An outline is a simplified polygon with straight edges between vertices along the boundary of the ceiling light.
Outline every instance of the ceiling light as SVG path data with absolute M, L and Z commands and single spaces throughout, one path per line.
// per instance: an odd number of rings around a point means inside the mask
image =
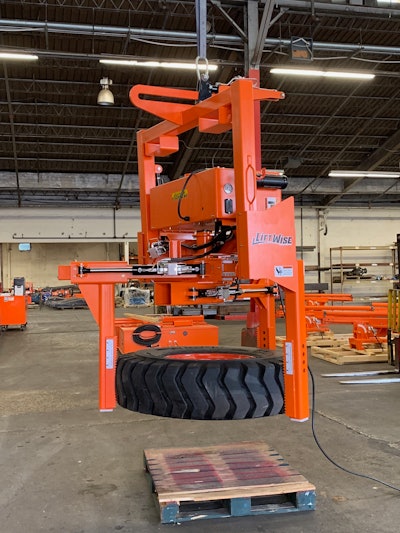
M 97 100 L 97 104 L 99 105 L 106 106 L 110 106 L 114 104 L 114 98 L 113 94 L 109 88 L 110 85 L 112 85 L 112 80 L 107 78 L 102 78 L 100 81 L 101 89 L 98 95 Z
M 174 69 L 178 69 L 195 70 L 198 68 L 201 70 L 215 71 L 218 69 L 218 65 L 212 65 L 208 64 L 208 67 L 206 64 L 197 66 L 195 63 L 169 62 L 153 61 L 122 60 L 109 59 L 100 59 L 99 62 L 103 64 L 114 65 L 120 65 L 138 67 L 163 68 Z
M 38 60 L 38 56 L 33 54 L 12 53 L 10 53 L 0 52 L 0 60 L 22 60 L 26 61 L 33 60 Z
M 355 178 L 359 177 L 370 178 L 396 178 L 400 177 L 400 172 L 370 171 L 356 171 L 338 170 L 334 170 L 328 173 L 329 177 L 351 177 Z
M 315 77 L 344 78 L 342 79 L 373 79 L 375 76 L 375 74 L 356 72 L 334 71 L 324 71 L 309 69 L 301 69 L 279 68 L 272 68 L 270 71 L 271 74 L 278 74 L 295 75 Z

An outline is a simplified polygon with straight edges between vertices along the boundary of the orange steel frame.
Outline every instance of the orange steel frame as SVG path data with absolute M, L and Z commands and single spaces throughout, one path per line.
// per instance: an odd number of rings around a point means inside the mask
M 252 303 L 251 324 L 257 328 L 258 347 L 275 350 L 275 295 L 278 284 L 285 291 L 286 313 L 286 341 L 284 349 L 285 412 L 291 419 L 304 420 L 308 418 L 308 389 L 303 262 L 296 259 L 294 200 L 290 198 L 282 201 L 280 188 L 269 184 L 268 188 L 258 186 L 266 172 L 257 164 L 256 104 L 266 100 L 279 100 L 285 96 L 279 91 L 257 88 L 250 79 L 238 79 L 228 86 L 220 86 L 218 93 L 199 103 L 197 91 L 144 86 L 134 86 L 129 94 L 133 104 L 165 120 L 152 127 L 138 132 L 137 139 L 142 230 L 138 235 L 140 264 L 154 265 L 155 273 L 144 273 L 142 278 L 154 282 L 156 305 L 213 304 L 250 297 Z M 59 277 L 78 284 L 99 326 L 100 332 L 99 386 L 100 392 L 99 402 L 101 410 L 112 410 L 115 405 L 115 365 L 117 354 L 114 312 L 114 285 L 137 277 L 124 262 L 77 262 L 59 268 Z M 194 128 L 209 134 L 220 134 L 232 129 L 233 169 L 210 169 L 182 178 L 171 183 L 156 185 L 161 170 L 155 158 L 169 156 L 179 150 L 179 135 Z M 214 251 L 211 244 L 217 232 L 216 219 L 212 219 L 209 203 L 214 201 L 219 225 L 233 228 L 230 236 Z M 214 177 L 222 183 L 230 182 L 225 194 L 219 191 L 214 195 L 208 190 Z M 186 271 L 187 265 L 201 266 L 201 272 Z M 160 220 L 159 211 L 165 214 L 165 227 Z M 193 245 L 204 252 L 193 252 Z M 207 220 L 201 217 L 206 212 Z M 165 270 L 156 270 L 161 265 Z

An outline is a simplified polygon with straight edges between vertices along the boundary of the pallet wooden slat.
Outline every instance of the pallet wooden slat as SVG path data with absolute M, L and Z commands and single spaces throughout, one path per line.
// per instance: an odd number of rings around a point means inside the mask
M 288 465 L 278 453 L 263 442 L 243 442 L 234 444 L 195 448 L 146 449 L 144 453 L 145 467 L 151 481 L 152 489 L 156 496 L 162 523 L 174 523 L 203 518 L 225 517 L 311 510 L 315 509 L 315 487 L 299 473 Z
M 349 344 L 349 338 L 353 335 L 349 334 L 335 334 L 331 331 L 328 332 L 314 333 L 309 334 L 307 338 L 307 345 L 310 349 L 311 356 L 318 358 L 337 365 L 349 364 L 387 362 L 388 360 L 387 344 L 366 345 L 365 350 L 359 350 L 351 348 Z M 277 346 L 282 346 L 286 337 L 277 337 Z
M 388 362 L 387 346 L 386 344 L 381 347 L 376 349 L 356 350 L 351 348 L 347 345 L 343 345 L 334 347 L 325 347 L 315 346 L 311 347 L 311 356 L 339 365 L 348 364 L 365 363 Z
M 331 330 L 326 332 L 317 333 L 309 333 L 307 336 L 307 346 L 309 347 L 316 346 L 325 347 L 337 346 L 341 346 L 347 342 L 347 344 L 351 334 L 334 334 Z M 281 336 L 277 336 L 276 339 L 277 346 L 282 347 L 286 337 Z

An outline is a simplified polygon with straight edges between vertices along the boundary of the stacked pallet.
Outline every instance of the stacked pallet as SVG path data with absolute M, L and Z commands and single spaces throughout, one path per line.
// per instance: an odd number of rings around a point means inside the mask
M 331 346 L 339 345 L 345 341 L 349 342 L 348 341 L 350 335 L 345 334 L 343 335 L 335 335 L 332 331 L 329 330 L 325 331 L 308 333 L 307 338 L 307 347 L 318 346 L 322 347 L 324 346 L 333 347 Z M 284 342 L 287 339 L 283 336 L 276 336 L 276 343 L 278 347 L 282 347 Z
M 367 363 L 388 362 L 387 343 L 366 344 L 364 350 L 359 350 L 351 348 L 349 342 L 350 334 L 335 334 L 331 331 L 323 332 L 310 333 L 307 338 L 307 345 L 310 349 L 311 356 L 315 357 L 334 364 L 341 365 L 348 364 Z M 277 337 L 277 346 L 282 346 L 286 337 Z
M 388 362 L 387 344 L 366 345 L 364 350 L 359 350 L 351 348 L 347 340 L 338 345 L 329 347 L 311 346 L 311 356 L 339 365 L 348 364 L 367 363 Z

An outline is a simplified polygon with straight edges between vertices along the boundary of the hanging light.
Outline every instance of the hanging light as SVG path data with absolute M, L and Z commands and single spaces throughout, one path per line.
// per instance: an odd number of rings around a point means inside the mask
M 197 67 L 196 63 L 174 62 L 149 60 L 149 61 L 128 60 L 108 59 L 100 59 L 98 63 L 110 65 L 115 65 L 137 67 L 160 68 L 172 69 L 177 70 L 195 70 L 199 67 L 199 70 L 206 70 L 206 65 L 200 65 Z M 208 64 L 208 71 L 215 71 L 218 69 L 218 65 L 214 64 Z
M 100 80 L 101 89 L 99 92 L 97 99 L 97 104 L 100 105 L 105 106 L 109 106 L 114 105 L 114 96 L 110 89 L 109 88 L 112 84 L 112 80 L 105 77 Z
M 329 172 L 328 176 L 331 177 L 358 178 L 356 177 L 369 178 L 387 178 L 387 179 L 400 177 L 400 172 L 384 171 L 359 171 L 353 170 L 355 171 L 347 170 L 333 170 Z
M 294 75 L 306 77 L 321 77 L 339 79 L 352 79 L 369 80 L 375 78 L 375 74 L 359 72 L 333 71 L 323 71 L 311 69 L 283 68 L 272 68 L 269 73 L 273 74 Z
M 4 52 L 0 52 L 0 60 L 5 61 L 34 61 L 38 60 L 38 56 L 34 54 Z

